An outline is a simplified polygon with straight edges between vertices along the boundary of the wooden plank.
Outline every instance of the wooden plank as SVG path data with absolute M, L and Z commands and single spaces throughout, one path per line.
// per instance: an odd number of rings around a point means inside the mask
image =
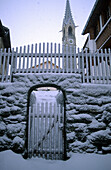
M 111 75 L 111 49 L 108 49 L 109 57 L 109 66 L 110 72 L 109 70 L 110 73 L 110 77 Z
M 105 51 L 105 64 L 106 76 L 106 83 L 109 84 L 109 75 L 108 62 L 108 56 L 106 48 Z
M 39 56 L 38 69 L 39 74 L 41 70 L 41 69 L 40 65 L 41 67 L 41 43 L 39 43 Z
M 92 77 L 93 76 L 92 69 L 92 63 L 93 57 L 91 53 L 90 54 L 90 73 L 89 80 L 90 78 L 92 84 L 93 80 Z
M 44 68 L 45 56 L 45 43 L 43 43 L 43 64 L 42 73 L 44 73 L 45 68 Z
M 2 67 L 2 82 L 6 81 L 5 80 L 5 71 L 6 59 L 6 49 L 4 49 L 3 64 Z
M 103 57 L 104 57 L 103 53 L 103 49 L 101 49 L 101 55 L 102 67 L 102 72 L 103 80 L 102 82 L 104 85 L 105 81 L 105 74 L 104 61 Z
M 19 64 L 18 73 L 20 73 L 21 67 L 21 57 L 22 51 L 22 47 L 20 47 L 19 60 Z
M 101 75 L 101 70 L 100 61 L 100 57 L 99 50 L 97 50 L 97 54 L 98 66 L 98 74 L 97 74 L 99 78 L 98 83 L 101 83 L 101 77 L 100 79 Z
M 32 73 L 33 65 L 33 43 L 31 46 L 31 64 L 30 69 L 30 73 Z
M 72 63 L 73 65 L 72 58 L 72 46 L 70 46 L 70 71 L 68 72 L 72 73 L 73 72 L 72 69 Z
M 56 74 L 56 52 L 57 54 L 56 49 L 56 42 L 54 45 L 54 71 Z
M 89 82 L 89 76 L 88 63 L 88 55 L 87 50 L 85 51 L 86 57 L 85 55 L 86 59 L 86 74 L 87 80 L 86 78 L 88 84 Z
M 10 75 L 10 83 L 12 80 L 13 68 L 13 64 L 14 52 L 14 48 L 12 48 L 12 51 L 11 62 Z
M 80 51 L 78 47 L 78 58 L 77 56 L 78 60 L 78 73 L 81 73 L 80 62 Z
M 34 70 L 34 73 L 36 73 L 37 67 L 37 44 L 35 44 L 35 61 L 34 68 L 35 66 Z
M 74 73 L 78 72 L 77 71 L 77 67 L 76 56 L 76 48 L 74 48 Z
M 49 117 L 50 115 L 49 120 L 49 127 L 50 131 L 49 136 L 49 159 L 53 158 L 52 157 L 51 153 L 52 151 L 52 130 L 51 126 L 52 122 L 52 103 L 49 104 L 50 107 L 49 112 L 50 110 Z
M 31 121 L 30 119 L 31 111 L 31 105 L 29 108 L 28 122 L 28 156 L 30 159 L 31 155 L 30 156 L 31 153 L 31 123 L 30 125 Z
M 45 142 L 46 150 L 45 155 L 46 160 L 48 156 L 47 153 L 48 149 L 47 136 L 48 122 L 48 116 L 47 118 L 48 112 L 48 102 L 46 102 L 45 105 L 45 116 L 46 114 L 45 123 L 45 137 L 46 135 Z
M 84 68 L 85 70 L 84 65 L 85 65 L 84 60 L 84 51 L 82 49 L 82 77 L 83 81 L 82 79 L 83 83 L 85 83 L 85 71 Z
M 26 50 L 26 46 L 24 46 L 24 49 L 23 60 L 22 73 L 24 73 L 25 65 L 25 60 Z
M 56 119 L 57 107 L 55 102 L 54 105 L 54 137 L 53 135 L 54 141 L 54 159 L 56 159 Z
M 33 116 L 32 121 L 32 155 L 34 155 L 34 147 L 35 133 L 35 104 L 33 104 L 32 112 Z
M 43 150 L 43 126 L 44 122 L 43 122 L 44 108 L 44 103 L 42 101 L 41 106 L 41 155 L 43 158 L 43 152 L 42 154 Z
M 57 113 L 58 120 L 57 125 L 58 123 L 58 159 L 60 159 L 60 147 L 61 143 L 60 138 L 60 113 L 61 115 L 60 108 L 60 103 L 57 107 L 58 109 L 58 113 L 57 111 L 58 115 Z
M 18 59 L 17 61 L 18 53 L 18 47 L 16 47 L 16 53 L 14 57 L 14 73 L 16 73 L 17 69 Z
M 65 48 L 63 44 L 62 47 L 62 71 L 64 74 L 64 61 L 65 63 L 64 56 L 64 52 Z
M 39 149 L 38 142 L 39 144 L 40 134 L 40 130 L 39 129 L 40 125 L 38 124 L 40 124 L 39 120 L 39 116 L 40 106 L 38 102 L 37 105 L 37 154 L 39 158 L 40 156 Z
M 69 62 L 68 64 L 69 61 L 68 59 L 69 51 L 68 53 L 69 48 L 68 50 L 68 45 L 66 45 L 66 64 L 65 62 L 66 66 L 65 70 L 66 68 L 66 73 L 68 73 L 69 66 Z
M 49 61 L 48 62 L 49 52 L 49 43 L 47 43 L 47 55 L 46 68 L 46 69 L 47 74 L 50 67 L 50 64 L 48 63 Z
M 29 70 L 29 54 L 30 46 L 28 44 L 27 53 L 27 67 L 26 71 L 28 74 Z
M 51 42 L 51 58 L 50 63 L 51 65 L 50 68 L 51 66 L 50 71 L 52 74 L 52 54 L 53 48 L 53 44 Z
M 8 48 L 8 54 L 7 59 L 6 63 L 7 61 L 6 66 L 6 82 L 8 82 L 8 78 L 9 68 L 9 64 L 10 52 L 10 48 Z
M 59 67 L 58 71 L 60 74 L 60 44 L 58 44 L 58 69 Z
M 93 56 L 94 54 L 94 75 L 95 79 L 94 82 L 97 83 L 97 71 L 96 58 L 96 54 L 94 52 Z

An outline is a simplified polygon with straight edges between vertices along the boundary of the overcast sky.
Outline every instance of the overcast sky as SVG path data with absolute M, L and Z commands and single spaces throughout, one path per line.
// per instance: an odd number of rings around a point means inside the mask
M 46 42 L 61 43 L 62 41 L 62 34 L 63 33 L 59 32 L 62 28 L 63 16 L 64 18 L 66 4 L 66 0 L 0 0 L 0 17 L 2 21 L 2 24 L 10 29 L 11 42 L 11 46 L 14 47 L 19 47 L 24 45 L 33 44 L 41 42 Z M 72 14 L 75 24 L 79 26 L 76 30 L 77 47 L 78 47 L 82 48 L 84 44 L 86 37 L 81 35 L 83 29 L 91 11 L 94 4 L 96 0 L 70 0 L 70 3 Z

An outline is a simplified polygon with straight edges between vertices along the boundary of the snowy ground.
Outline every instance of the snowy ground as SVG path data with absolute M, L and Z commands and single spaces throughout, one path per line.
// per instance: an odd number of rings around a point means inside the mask
M 88 154 L 79 154 L 77 153 L 71 154 L 71 158 L 69 160 L 65 161 L 55 161 L 47 160 L 39 158 L 34 158 L 26 160 L 23 159 L 21 155 L 16 154 L 9 150 L 8 151 L 0 152 L 0 170 L 111 170 L 111 154 L 106 155 Z

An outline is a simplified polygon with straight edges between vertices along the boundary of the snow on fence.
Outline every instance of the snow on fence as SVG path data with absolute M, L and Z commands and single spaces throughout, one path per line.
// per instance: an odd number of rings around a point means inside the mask
M 0 51 L 0 81 L 2 82 L 6 82 L 11 81 L 12 77 L 13 74 L 20 73 L 80 73 L 82 76 L 82 82 L 85 83 L 103 83 L 110 84 L 111 82 L 111 50 L 104 50 L 98 51 L 95 53 L 88 52 L 87 50 L 85 51 L 74 48 L 68 46 L 64 47 L 63 45 L 61 48 L 60 44 L 52 44 L 47 43 L 47 46 L 44 42 L 43 44 L 39 43 L 39 45 L 37 44 L 29 46 L 20 47 L 20 49 L 16 48 L 16 50 L 12 49 L 8 49 L 8 53 L 5 49 Z

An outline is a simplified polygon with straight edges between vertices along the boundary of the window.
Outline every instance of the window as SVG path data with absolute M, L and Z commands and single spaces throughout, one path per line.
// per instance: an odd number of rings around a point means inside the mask
M 72 35 L 72 28 L 73 27 L 69 26 L 68 31 L 68 35 Z

